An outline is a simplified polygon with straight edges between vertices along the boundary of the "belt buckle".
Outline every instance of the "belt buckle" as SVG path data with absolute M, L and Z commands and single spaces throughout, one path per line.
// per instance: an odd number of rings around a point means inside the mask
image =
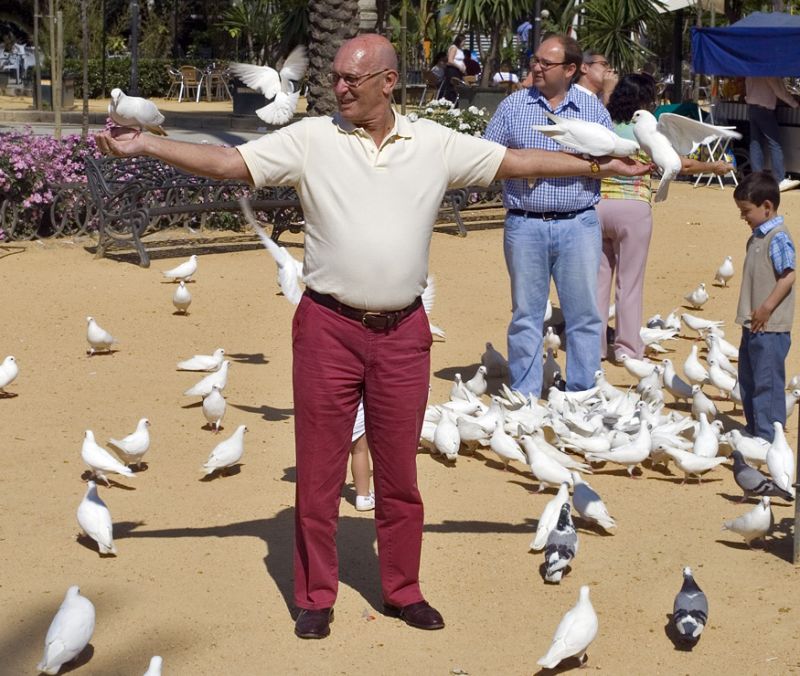
M 540 216 L 540 220 L 547 221 L 556 220 L 557 216 L 555 212 L 543 212 Z
M 377 312 L 370 312 L 368 311 L 363 314 L 361 321 L 362 325 L 366 328 L 376 330 L 383 330 L 388 328 L 388 321 L 389 317 L 383 313 Z

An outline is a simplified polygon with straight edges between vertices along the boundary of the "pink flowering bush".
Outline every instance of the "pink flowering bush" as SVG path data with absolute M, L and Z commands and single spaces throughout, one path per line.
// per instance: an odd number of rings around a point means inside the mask
M 101 153 L 97 149 L 92 135 L 83 141 L 79 135 L 66 136 L 60 142 L 51 136 L 35 135 L 30 128 L 0 134 L 0 206 L 3 210 L 0 216 L 7 227 L 10 220 L 16 222 L 15 235 L 36 233 L 43 224 L 54 198 L 54 186 L 64 183 L 86 183 L 84 161 L 87 156 L 99 157 Z

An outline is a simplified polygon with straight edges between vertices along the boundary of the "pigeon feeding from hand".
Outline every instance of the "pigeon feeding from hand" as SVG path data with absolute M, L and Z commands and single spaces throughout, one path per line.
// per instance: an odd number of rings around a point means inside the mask
M 532 128 L 555 141 L 561 145 L 581 153 L 596 157 L 606 156 L 627 157 L 636 153 L 639 149 L 639 144 L 634 141 L 620 137 L 612 130 L 601 124 L 580 119 L 571 119 L 559 116 L 545 111 L 545 115 L 554 124 L 548 125 L 534 125 Z
M 58 673 L 62 665 L 75 659 L 88 644 L 92 637 L 95 625 L 95 609 L 92 603 L 85 597 L 80 594 L 79 586 L 71 586 L 67 591 L 64 599 L 52 621 L 47 632 L 45 640 L 44 656 L 36 668 L 45 674 L 54 675 Z
M 117 124 L 126 127 L 139 127 L 140 131 L 146 130 L 156 135 L 168 136 L 162 126 L 165 119 L 154 103 L 144 98 L 135 96 L 128 96 L 120 88 L 113 88 L 110 93 L 111 99 L 108 108 L 109 117 Z
M 263 94 L 269 103 L 265 106 L 256 110 L 256 115 L 267 124 L 276 125 L 284 125 L 291 121 L 296 109 L 300 94 L 299 90 L 294 83 L 303 80 L 309 62 L 304 45 L 299 45 L 288 55 L 279 71 L 267 66 L 239 63 L 230 63 L 229 70 L 249 87 Z
M 705 627 L 708 617 L 708 602 L 706 596 L 696 583 L 691 568 L 687 566 L 683 568 L 683 584 L 674 601 L 671 621 L 680 637 L 680 641 L 692 646 L 696 645 Z

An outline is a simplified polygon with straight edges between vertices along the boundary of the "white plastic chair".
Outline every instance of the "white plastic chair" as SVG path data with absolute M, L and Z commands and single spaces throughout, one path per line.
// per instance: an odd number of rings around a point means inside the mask
M 704 140 L 700 145 L 701 149 L 705 147 L 709 162 L 715 162 L 724 160 L 733 139 L 729 138 L 717 137 Z M 734 186 L 738 186 L 738 180 L 736 176 L 735 171 L 731 170 L 727 174 L 719 175 L 709 172 L 704 172 L 697 175 L 694 185 L 696 188 L 704 178 L 706 187 L 710 186 L 711 183 L 715 177 L 719 184 L 721 189 L 724 189 L 724 179 L 728 177 L 732 179 Z M 701 122 L 707 122 L 710 124 L 715 124 L 713 112 L 715 104 L 710 104 L 708 111 L 708 120 L 703 120 L 701 107 L 697 105 L 697 114 Z

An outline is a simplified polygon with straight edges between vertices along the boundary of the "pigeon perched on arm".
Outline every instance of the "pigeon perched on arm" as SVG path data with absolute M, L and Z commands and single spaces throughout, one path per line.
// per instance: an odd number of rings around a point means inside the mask
M 109 117 L 117 124 L 124 127 L 137 127 L 141 130 L 146 130 L 156 135 L 168 136 L 162 126 L 165 119 L 154 103 L 144 98 L 126 95 L 120 88 L 113 88 L 110 93 L 111 99 L 108 108 Z
M 565 571 L 578 552 L 578 537 L 570 516 L 571 506 L 567 501 L 561 507 L 557 523 L 554 529 L 549 533 L 544 551 L 546 568 L 544 578 L 547 582 L 559 584 Z
M 683 584 L 674 601 L 671 621 L 680 636 L 682 642 L 694 646 L 698 641 L 707 622 L 708 614 L 708 602 L 706 596 L 695 581 L 690 567 L 686 566 L 683 570 Z
M 255 111 L 258 117 L 269 125 L 285 125 L 293 118 L 300 94 L 293 83 L 302 81 L 309 63 L 304 46 L 300 45 L 291 50 L 279 72 L 268 66 L 262 66 L 240 63 L 231 63 L 228 69 L 249 87 L 263 94 L 270 103 Z
M 635 154 L 639 149 L 639 145 L 634 141 L 620 137 L 615 132 L 601 124 L 580 119 L 572 119 L 559 116 L 545 111 L 545 115 L 553 124 L 549 125 L 533 126 L 534 131 L 538 131 L 562 145 L 575 151 L 596 157 L 605 156 L 625 157 Z
M 546 655 L 539 659 L 537 664 L 547 669 L 553 669 L 563 660 L 576 655 L 580 662 L 584 662 L 586 651 L 588 647 L 596 637 L 599 624 L 597 616 L 589 598 L 589 585 L 583 585 L 580 589 L 578 602 L 563 617 L 557 628 L 550 647 Z
M 80 594 L 79 586 L 71 586 L 67 591 L 64 599 L 49 627 L 45 640 L 44 656 L 36 668 L 41 672 L 51 675 L 57 674 L 62 665 L 75 659 L 89 643 L 93 634 L 95 625 L 95 609 L 92 603 L 85 597 Z

